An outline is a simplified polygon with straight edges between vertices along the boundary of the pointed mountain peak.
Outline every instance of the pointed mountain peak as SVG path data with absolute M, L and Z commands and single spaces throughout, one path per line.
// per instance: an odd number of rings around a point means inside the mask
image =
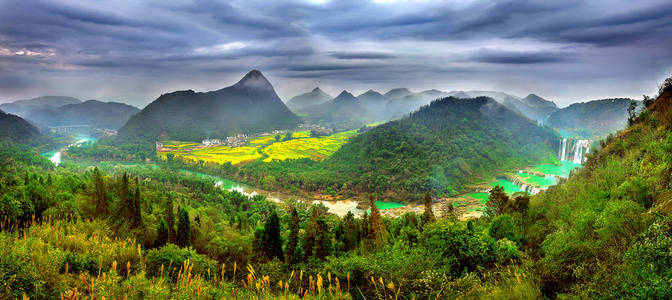
M 317 87 L 316 87 L 311 91 L 314 93 L 323 92 L 318 85 Z
M 249 72 L 237 83 L 233 86 L 240 87 L 244 87 L 254 89 L 274 89 L 270 83 L 264 76 L 261 72 L 255 69 Z
M 354 96 L 352 94 L 345 90 L 344 90 L 336 97 L 339 98 L 354 98 Z

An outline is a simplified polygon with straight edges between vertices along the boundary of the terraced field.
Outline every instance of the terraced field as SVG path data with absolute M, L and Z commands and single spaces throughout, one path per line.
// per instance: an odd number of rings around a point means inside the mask
M 173 154 L 175 158 L 191 160 L 196 162 L 200 161 L 222 163 L 230 162 L 234 165 L 259 159 L 268 162 L 275 160 L 306 158 L 317 160 L 324 159 L 336 151 L 351 137 L 357 134 L 357 130 L 337 133 L 329 136 L 315 137 L 310 137 L 310 131 L 298 131 L 292 133 L 293 140 L 282 141 L 287 134 L 280 134 L 280 141 L 276 141 L 275 135 L 262 136 L 251 139 L 246 146 L 238 147 L 219 146 L 203 148 L 199 148 L 197 143 L 181 143 L 177 141 L 164 141 L 164 148 L 171 148 L 170 152 L 159 152 L 160 159 L 166 159 L 168 153 Z

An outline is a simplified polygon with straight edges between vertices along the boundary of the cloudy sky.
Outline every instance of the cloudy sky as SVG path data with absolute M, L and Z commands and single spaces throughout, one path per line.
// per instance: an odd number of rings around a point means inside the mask
M 521 96 L 535 93 L 564 105 L 572 102 L 609 97 L 638 97 L 655 92 L 657 84 L 672 71 L 672 0 L 599 0 L 525 1 L 463 0 L 457 1 L 277 0 L 273 1 L 163 0 L 86 0 L 76 1 L 0 0 L 0 102 L 44 95 L 61 95 L 127 102 L 142 107 L 163 93 L 181 89 L 214 90 L 233 84 L 250 69 L 259 69 L 268 77 L 284 100 L 318 85 L 333 95 L 346 88 L 356 94 L 372 88 L 383 92 L 393 87 L 407 87 L 416 91 L 433 88 L 444 90 L 498 90 Z

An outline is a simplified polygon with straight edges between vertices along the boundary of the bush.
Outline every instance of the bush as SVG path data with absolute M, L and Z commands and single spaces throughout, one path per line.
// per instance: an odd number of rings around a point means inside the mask
M 503 239 L 507 239 L 514 242 L 519 243 L 520 239 L 516 233 L 516 229 L 512 219 L 510 215 L 502 215 L 493 219 L 488 229 L 488 233 L 493 239 L 498 240 Z
M 439 254 L 441 263 L 448 267 L 452 276 L 457 277 L 474 270 L 478 267 L 482 267 L 487 268 L 495 262 L 495 241 L 489 236 L 480 231 L 470 229 L 466 224 L 462 222 L 458 223 L 450 220 L 443 220 L 430 224 L 424 229 L 421 242 L 428 251 Z
M 193 264 L 192 274 L 206 274 L 209 268 L 212 274 L 218 274 L 218 269 L 217 264 L 215 261 L 196 253 L 192 248 L 180 248 L 173 244 L 168 244 L 161 248 L 148 251 L 146 256 L 147 274 L 150 276 L 160 277 L 161 264 L 164 266 L 164 272 L 163 276 L 169 276 L 174 281 L 177 277 L 180 269 L 188 259 L 190 264 Z

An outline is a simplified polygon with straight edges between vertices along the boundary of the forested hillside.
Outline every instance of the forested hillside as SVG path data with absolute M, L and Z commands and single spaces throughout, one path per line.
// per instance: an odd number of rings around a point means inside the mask
M 665 82 L 656 101 L 640 114 L 628 128 L 601 142 L 601 151 L 591 154 L 584 167 L 571 176 L 568 181 L 532 198 L 528 217 L 521 219 L 521 232 L 530 255 L 538 259 L 535 265 L 543 291 L 548 295 L 568 294 L 580 298 L 649 298 L 666 299 L 672 297 L 672 290 L 668 284 L 672 279 L 670 250 L 672 246 L 672 201 L 672 187 L 670 183 L 672 179 L 672 77 Z
M 34 138 L 39 136 L 40 134 L 37 128 L 29 123 L 25 120 L 18 116 L 0 111 L 0 141 L 8 141 L 25 143 L 30 141 Z
M 549 126 L 567 131 L 575 135 L 586 137 L 599 136 L 603 136 L 626 127 L 629 114 L 628 110 L 631 104 L 635 100 L 623 98 L 611 99 L 596 100 L 579 103 L 574 103 L 569 106 L 556 111 L 549 116 L 547 122 Z M 639 107 L 637 110 L 641 109 L 641 102 L 637 102 Z
M 251 181 L 269 174 L 273 175 L 284 185 L 295 186 L 306 190 L 347 189 L 362 192 L 375 191 L 397 199 L 411 199 L 429 189 L 440 194 L 455 194 L 467 184 L 494 175 L 496 171 L 518 167 L 545 160 L 552 160 L 558 139 L 551 130 L 537 126 L 534 122 L 511 111 L 489 98 L 459 99 L 450 97 L 435 101 L 404 119 L 383 124 L 355 137 L 324 162 L 301 160 L 267 163 L 253 163 L 245 167 L 246 175 Z

